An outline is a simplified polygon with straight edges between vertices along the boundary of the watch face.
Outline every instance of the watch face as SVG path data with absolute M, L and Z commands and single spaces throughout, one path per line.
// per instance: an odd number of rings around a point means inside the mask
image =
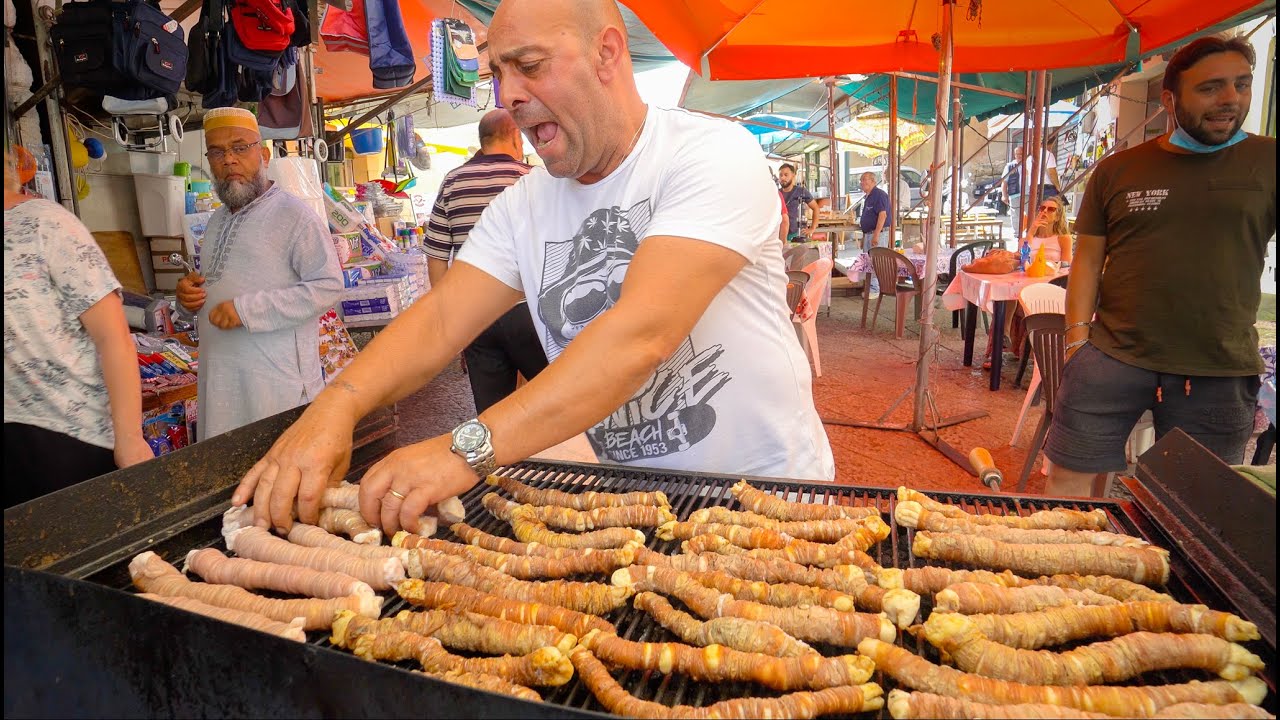
M 453 434 L 454 445 L 463 452 L 472 452 L 481 448 L 487 440 L 488 430 L 479 422 L 469 421 L 456 428 Z

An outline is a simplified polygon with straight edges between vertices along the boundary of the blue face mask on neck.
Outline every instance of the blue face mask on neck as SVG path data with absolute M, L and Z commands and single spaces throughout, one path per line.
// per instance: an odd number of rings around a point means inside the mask
M 1175 105 L 1175 129 L 1171 134 L 1169 140 L 1170 144 L 1193 153 L 1202 154 L 1212 153 L 1234 145 L 1246 139 L 1247 135 L 1242 129 L 1238 130 L 1225 142 L 1215 145 L 1208 145 L 1197 140 L 1188 133 L 1177 122 Z
M 1177 127 L 1170 136 L 1169 143 L 1193 153 L 1203 154 L 1212 153 L 1226 148 L 1245 140 L 1248 134 L 1239 129 L 1233 136 L 1223 143 L 1216 145 L 1207 145 L 1195 139 L 1181 127 Z

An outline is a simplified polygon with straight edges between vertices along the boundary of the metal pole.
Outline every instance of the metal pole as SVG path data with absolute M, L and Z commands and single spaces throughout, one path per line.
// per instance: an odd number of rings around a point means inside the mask
M 78 197 L 73 180 L 69 146 L 64 117 L 60 105 L 63 93 L 59 86 L 44 99 L 50 135 L 49 144 L 52 154 L 53 173 L 61 203 L 78 216 L 79 212 Z M 42 81 L 48 82 L 57 75 L 51 49 L 51 41 L 48 24 L 42 19 L 36 0 L 32 0 L 30 4 L 32 9 L 36 39 L 37 59 Z
M 1030 224 L 1038 204 L 1043 171 L 1043 114 L 1042 109 L 1046 90 L 1045 83 L 1047 72 L 1037 70 L 1035 97 L 1031 115 L 1033 126 L 1031 137 L 1031 147 L 1033 151 L 1030 156 L 1031 168 L 1024 180 L 1021 227 L 1023 231 L 1017 239 L 1021 248 L 1021 238 L 1030 231 Z
M 963 130 L 962 125 L 962 109 L 960 101 L 960 93 L 957 89 L 953 94 L 952 101 L 952 137 L 951 148 L 952 158 L 951 162 L 949 242 L 949 246 L 955 248 L 957 240 L 957 227 L 959 219 L 960 191 L 960 168 L 962 157 L 961 143 Z
M 938 172 L 944 164 L 943 148 L 941 142 L 935 142 L 932 162 L 934 185 L 929 197 L 929 215 L 931 219 L 926 240 L 926 259 L 921 291 L 923 309 L 915 386 L 911 430 L 918 432 L 926 427 L 925 422 L 931 349 L 936 339 L 932 311 L 937 281 L 936 263 L 939 246 L 939 218 L 941 207 L 941 195 L 938 191 Z M 935 109 L 946 108 L 950 97 L 953 54 L 952 19 L 953 7 L 951 0 L 942 0 L 942 50 L 940 56 Z M 935 112 L 936 138 L 947 137 L 943 113 Z
M 889 96 L 890 100 L 889 117 L 887 176 L 889 186 L 888 191 L 890 199 L 890 211 L 888 219 L 888 226 L 889 248 L 896 247 L 896 231 L 898 219 L 898 208 L 904 199 L 899 196 L 900 180 L 900 166 L 898 132 L 898 78 L 889 75 L 890 87 Z
M 837 175 L 838 163 L 836 144 L 834 93 L 834 78 L 828 77 L 823 80 L 826 87 L 826 99 L 828 131 L 829 135 L 828 144 L 828 158 L 830 166 L 829 187 L 829 208 L 834 212 L 836 208 L 836 199 L 839 192 L 839 179 Z M 834 259 L 836 252 L 835 233 L 830 233 L 832 246 L 832 256 Z
M 1015 240 L 1021 238 L 1023 230 L 1023 209 L 1026 203 L 1026 194 L 1029 190 L 1030 180 L 1028 172 L 1030 152 L 1029 141 L 1031 126 L 1031 107 L 1034 101 L 1033 75 L 1028 71 L 1025 75 L 1025 93 L 1022 129 L 1020 143 L 1023 150 L 1023 160 L 1018 169 L 1020 180 L 1020 198 L 1019 207 L 1015 224 Z

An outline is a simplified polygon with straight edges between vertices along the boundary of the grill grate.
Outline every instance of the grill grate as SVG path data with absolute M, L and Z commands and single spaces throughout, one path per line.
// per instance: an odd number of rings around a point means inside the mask
M 574 492 L 588 489 L 607 492 L 664 490 L 680 520 L 703 507 L 735 504 L 729 489 L 737 477 L 531 461 L 502 469 L 500 473 L 537 488 L 553 488 Z M 1223 611 L 1235 607 L 1180 554 L 1175 546 L 1133 503 L 1112 501 L 1051 502 L 1041 498 L 952 493 L 929 493 L 939 500 L 959 505 L 969 512 L 1025 515 L 1055 506 L 1106 510 L 1114 531 L 1145 538 L 1171 550 L 1171 578 L 1165 590 L 1180 602 L 1202 603 Z M 888 517 L 892 535 L 869 552 L 882 566 L 906 568 L 928 564 L 909 552 L 914 531 L 890 521 L 896 501 L 896 489 L 830 485 L 751 478 L 753 486 L 797 502 L 874 506 Z M 636 697 L 668 705 L 701 706 L 736 697 L 775 695 L 779 694 L 749 683 L 699 683 L 677 675 L 665 676 L 653 671 L 615 671 L 614 678 Z M 219 533 L 221 522 L 220 512 L 148 547 L 179 563 L 189 550 L 206 547 L 224 547 Z M 629 604 L 605 616 L 624 638 L 641 642 L 679 641 L 676 637 Z M 480 504 L 481 496 L 495 489 L 482 483 L 462 496 L 468 524 L 495 535 L 512 537 L 508 524 L 489 515 Z M 546 702 L 589 712 L 605 712 L 588 689 L 576 678 L 562 687 L 540 689 Z M 1265 708 L 1276 713 L 1275 649 L 1251 642 L 1250 649 L 1260 655 L 1269 668 L 1265 677 L 1270 689 Z M 130 587 L 126 559 L 89 576 L 89 580 L 120 588 Z M 1164 672 L 1147 674 L 1134 683 L 1165 684 L 1210 679 L 1205 673 Z M 938 653 L 925 641 L 901 632 L 897 643 L 937 663 Z M 661 540 L 647 531 L 649 549 L 665 553 L 679 552 L 679 542 Z M 392 594 L 383 607 L 384 618 L 412 606 Z M 888 691 L 898 686 L 879 671 L 872 679 Z M 853 649 L 816 645 L 825 655 L 854 653 Z M 329 646 L 326 633 L 312 633 L 308 639 L 317 646 Z M 931 598 L 923 597 L 922 618 L 932 609 Z M 446 529 L 441 529 L 444 540 L 461 541 Z M 885 708 L 878 717 L 889 717 Z

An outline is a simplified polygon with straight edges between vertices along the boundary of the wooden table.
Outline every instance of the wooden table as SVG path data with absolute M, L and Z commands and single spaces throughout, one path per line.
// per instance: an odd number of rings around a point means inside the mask
M 998 216 L 967 215 L 956 221 L 957 235 L 972 235 L 973 240 L 988 240 L 998 241 L 1002 238 L 1003 222 Z M 919 228 L 922 236 L 924 216 L 911 214 L 904 218 L 902 222 L 905 239 L 907 228 Z M 942 231 L 939 236 L 945 238 L 950 228 L 950 216 L 942 216 L 940 220 Z M 958 238 L 953 238 L 953 247 Z
M 1068 269 L 1062 269 L 1052 276 L 1030 277 L 1021 271 L 1002 275 L 972 274 L 958 268 L 957 275 L 943 294 L 943 305 L 951 311 L 965 309 L 963 364 L 972 367 L 977 315 L 979 308 L 992 313 L 990 391 L 999 390 L 1001 377 L 1005 318 L 1010 304 L 1017 301 L 1019 294 L 1024 287 L 1034 284 L 1048 282 L 1068 274 Z

